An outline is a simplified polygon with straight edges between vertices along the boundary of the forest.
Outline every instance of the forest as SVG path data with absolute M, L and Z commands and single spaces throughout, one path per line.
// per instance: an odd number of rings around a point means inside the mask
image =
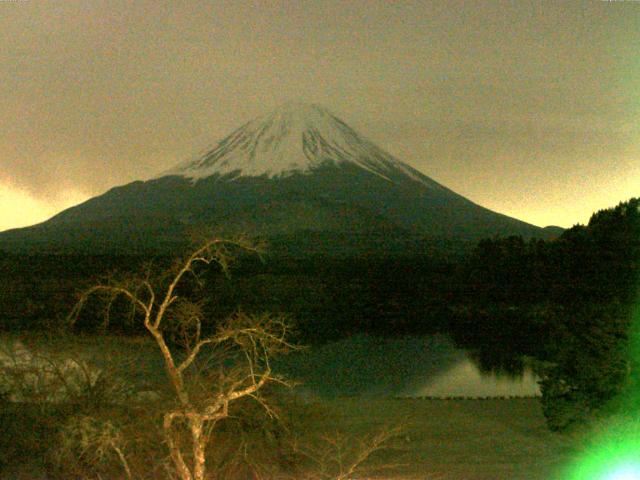
M 388 335 L 447 333 L 460 346 L 475 351 L 484 369 L 518 372 L 525 358 L 533 361 L 540 376 L 544 412 L 551 430 L 563 430 L 606 412 L 616 402 L 624 402 L 622 392 L 637 380 L 632 337 L 640 271 L 640 199 L 636 198 L 593 214 L 587 225 L 576 225 L 552 240 L 524 240 L 518 237 L 484 239 L 469 254 L 436 258 L 429 254 L 334 258 L 327 256 L 287 258 L 269 255 L 268 247 L 262 259 L 252 255 L 238 257 L 228 277 L 218 267 L 206 270 L 206 316 L 220 320 L 239 309 L 248 313 L 271 312 L 286 315 L 295 322 L 296 340 L 303 344 L 319 344 L 361 332 Z M 0 329 L 9 332 L 40 331 L 64 328 L 79 291 L 113 272 L 136 272 L 150 261 L 159 266 L 171 264 L 170 256 L 14 255 L 0 252 L 0 277 L 3 286 L 0 297 Z M 92 331 L 101 329 L 99 305 L 89 305 L 76 329 Z M 140 333 L 141 325 L 116 320 L 109 325 L 112 332 L 130 335 Z M 115 305 L 124 315 L 127 307 Z

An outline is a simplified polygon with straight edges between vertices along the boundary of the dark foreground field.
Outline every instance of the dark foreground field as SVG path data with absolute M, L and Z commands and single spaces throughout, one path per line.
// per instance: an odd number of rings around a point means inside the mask
M 346 432 L 352 438 L 368 434 L 390 425 L 402 424 L 405 430 L 390 449 L 371 458 L 372 476 L 389 479 L 528 480 L 550 480 L 558 478 L 560 468 L 571 458 L 573 440 L 550 432 L 546 429 L 538 401 L 533 399 L 457 400 L 413 400 L 341 398 L 322 402 L 320 406 L 330 412 L 325 423 L 315 425 L 319 430 L 330 431 L 334 428 Z M 23 451 L 22 465 L 7 465 L 0 474 L 1 479 L 45 478 L 38 458 L 33 458 Z M 376 469 L 387 464 L 389 468 Z
M 344 429 L 355 434 L 374 431 L 386 425 L 403 424 L 404 430 L 396 449 L 381 454 L 371 463 L 379 465 L 401 463 L 387 470 L 383 478 L 403 479 L 514 480 L 550 480 L 558 477 L 560 468 L 571 457 L 573 440 L 548 431 L 537 399 L 448 400 L 394 399 L 372 399 L 345 398 L 322 402 L 334 413 Z

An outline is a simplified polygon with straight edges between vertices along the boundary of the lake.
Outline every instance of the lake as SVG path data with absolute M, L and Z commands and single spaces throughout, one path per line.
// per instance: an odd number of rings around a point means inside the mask
M 448 337 L 441 335 L 387 338 L 364 335 L 355 335 L 348 338 L 283 357 L 275 363 L 276 370 L 289 377 L 303 382 L 296 388 L 301 394 L 323 396 L 426 397 L 444 398 L 451 397 L 519 397 L 540 396 L 536 375 L 529 368 L 525 368 L 521 375 L 512 375 L 482 372 L 470 353 L 456 347 Z
M 388 338 L 359 334 L 345 339 L 273 359 L 272 363 L 276 372 L 302 383 L 295 390 L 302 395 L 325 397 L 358 396 L 383 398 L 394 397 L 432 397 L 437 398 L 460 397 L 527 397 L 540 395 L 536 374 L 526 367 L 521 375 L 489 373 L 480 368 L 469 352 L 456 347 L 450 339 L 443 335 L 421 336 L 407 336 Z M 29 347 L 16 338 L 4 338 L 0 340 L 0 365 L 23 366 L 29 371 L 44 361 L 43 370 L 33 378 L 35 390 L 49 391 L 47 376 L 53 365 L 80 381 L 89 370 L 97 374 L 103 368 L 126 372 L 126 376 L 143 385 L 163 372 L 162 359 L 150 338 L 144 338 L 142 343 L 113 337 L 79 337 L 72 340 L 50 341 L 28 341 Z M 35 358 L 30 350 L 33 345 L 35 352 L 46 353 L 44 357 L 37 353 Z

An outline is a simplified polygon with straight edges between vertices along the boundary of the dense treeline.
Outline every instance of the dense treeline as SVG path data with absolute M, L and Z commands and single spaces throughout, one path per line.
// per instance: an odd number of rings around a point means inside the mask
M 130 269 L 139 267 L 143 259 L 131 256 L 113 257 L 109 256 L 65 255 L 16 255 L 0 252 L 0 330 L 25 330 L 45 328 L 60 322 L 67 316 L 75 300 L 76 291 L 86 285 L 97 276 L 121 269 Z
M 633 299 L 638 263 L 638 215 L 637 208 L 638 200 L 632 200 L 612 209 L 601 211 L 593 215 L 587 226 L 578 225 L 566 231 L 557 239 L 552 241 L 532 240 L 526 242 L 520 237 L 482 240 L 473 253 L 467 266 L 475 299 L 479 301 L 492 302 L 528 303 L 546 301 L 563 303 L 572 302 L 608 302 L 615 299 L 622 302 L 627 302 Z
M 304 343 L 324 342 L 349 334 L 364 331 L 383 334 L 431 333 L 445 329 L 455 280 L 455 265 L 425 257 L 370 257 L 339 259 L 323 257 L 300 259 L 245 256 L 233 266 L 231 277 L 227 278 L 216 268 L 200 273 L 206 277 L 209 316 L 215 321 L 240 308 L 250 312 L 268 311 L 288 313 L 298 326 L 299 340 Z M 56 323 L 61 323 L 72 308 L 78 290 L 113 272 L 135 272 L 151 262 L 160 268 L 169 264 L 170 257 L 48 256 L 19 256 L 5 255 L 0 258 L 0 279 L 5 286 L 0 297 L 0 327 L 4 329 L 37 329 Z M 100 312 L 90 310 L 84 316 L 84 326 L 91 328 L 98 324 Z M 127 333 L 129 327 L 115 316 L 111 327 Z
M 240 306 L 244 309 L 277 311 L 290 314 L 298 326 L 298 333 L 303 343 L 321 343 L 355 333 L 362 332 L 390 335 L 440 332 L 448 325 L 450 295 L 455 288 L 455 265 L 434 261 L 426 257 L 414 257 L 330 259 L 320 258 L 283 262 L 272 260 L 262 269 L 251 272 L 240 268 L 226 281 L 209 280 L 212 290 L 211 297 L 220 300 L 215 308 Z
M 452 331 L 462 342 L 480 349 L 488 364 L 499 364 L 504 357 L 517 363 L 521 355 L 528 355 L 544 363 L 542 387 L 544 409 L 551 427 L 561 429 L 599 413 L 616 399 L 632 378 L 636 370 L 629 346 L 629 334 L 638 295 L 638 282 L 640 274 L 640 199 L 633 199 L 616 207 L 595 213 L 586 226 L 575 226 L 553 241 L 532 240 L 527 243 L 518 237 L 482 240 L 463 269 L 470 295 L 463 311 L 453 322 Z

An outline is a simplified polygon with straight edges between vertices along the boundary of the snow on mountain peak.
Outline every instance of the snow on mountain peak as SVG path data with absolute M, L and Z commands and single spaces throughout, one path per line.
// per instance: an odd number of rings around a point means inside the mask
M 388 180 L 390 172 L 401 173 L 432 188 L 437 184 L 359 135 L 344 122 L 319 105 L 303 103 L 287 103 L 262 116 L 250 121 L 219 142 L 214 148 L 171 169 L 159 176 L 177 175 L 196 180 L 216 175 L 224 176 L 231 180 L 241 176 L 246 177 L 266 176 L 270 178 L 300 173 L 307 174 L 324 165 L 351 163 Z

